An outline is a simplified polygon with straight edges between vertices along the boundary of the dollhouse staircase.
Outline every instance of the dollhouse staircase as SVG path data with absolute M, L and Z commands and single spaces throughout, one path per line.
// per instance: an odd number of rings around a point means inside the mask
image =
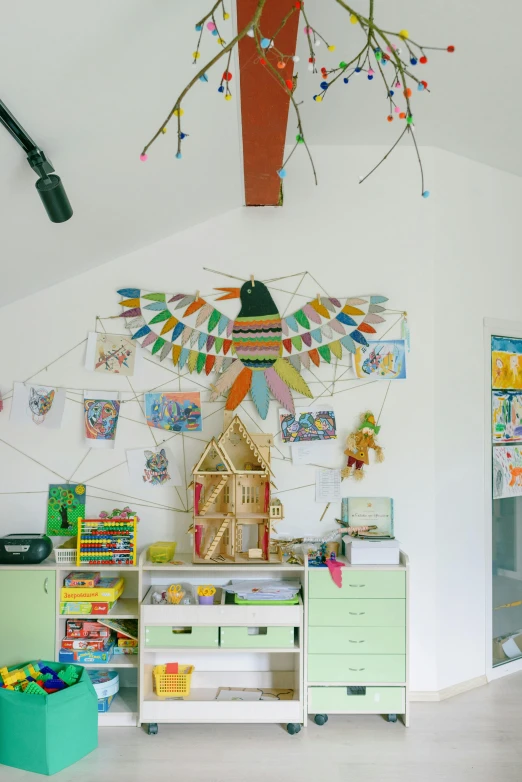
M 207 551 L 204 556 L 204 560 L 210 560 L 221 540 L 230 522 L 230 519 L 225 519 L 220 526 L 216 535 L 212 541 Z
M 210 507 L 215 501 L 229 479 L 229 475 L 224 475 L 212 491 L 202 507 L 199 511 L 199 516 L 203 516 L 207 512 Z

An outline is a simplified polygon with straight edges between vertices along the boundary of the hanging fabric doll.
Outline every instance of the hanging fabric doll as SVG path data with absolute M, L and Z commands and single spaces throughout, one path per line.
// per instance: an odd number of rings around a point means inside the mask
M 352 467 L 354 479 L 361 480 L 364 478 L 363 466 L 369 464 L 369 449 L 374 449 L 376 456 L 376 461 L 380 462 L 384 461 L 384 456 L 383 449 L 376 443 L 376 438 L 381 428 L 376 424 L 374 415 L 368 411 L 361 416 L 361 423 L 357 430 L 349 435 L 346 441 L 347 449 L 343 452 L 348 456 L 347 466 L 342 470 L 341 474 L 343 478 L 349 477 L 352 473 Z

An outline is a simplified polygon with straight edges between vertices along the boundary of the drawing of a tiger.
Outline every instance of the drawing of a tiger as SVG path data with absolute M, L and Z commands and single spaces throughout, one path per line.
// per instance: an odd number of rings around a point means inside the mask
M 170 476 L 168 472 L 168 459 L 164 449 L 161 449 L 158 454 L 148 450 L 144 452 L 146 459 L 143 477 L 143 481 L 152 485 L 162 485 L 170 480 Z

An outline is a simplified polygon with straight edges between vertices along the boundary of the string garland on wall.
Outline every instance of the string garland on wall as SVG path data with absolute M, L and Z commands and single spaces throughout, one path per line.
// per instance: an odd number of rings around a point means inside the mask
M 267 69 L 288 96 L 295 115 L 297 131 L 293 147 L 277 173 L 282 181 L 286 177 L 288 164 L 295 151 L 301 147 L 306 150 L 317 185 L 317 176 L 312 156 L 307 141 L 296 94 L 299 56 L 281 50 L 278 45 L 279 37 L 286 25 L 298 14 L 304 22 L 303 32 L 306 38 L 309 54 L 307 68 L 314 74 L 319 74 L 317 49 L 327 50 L 329 59 L 335 57 L 336 46 L 328 41 L 308 17 L 303 0 L 296 0 L 273 32 L 264 30 L 263 14 L 267 0 L 258 0 L 252 19 L 227 42 L 217 20 L 219 11 L 225 23 L 230 17 L 223 0 L 218 0 L 194 26 L 199 38 L 191 59 L 198 71 L 179 93 L 172 108 L 156 132 L 143 148 L 139 159 L 147 161 L 149 148 L 167 132 L 167 127 L 173 118 L 176 122 L 176 158 L 182 159 L 182 144 L 188 136 L 182 118 L 184 114 L 183 102 L 188 93 L 199 83 L 209 81 L 208 70 L 226 56 L 226 65 L 217 88 L 228 102 L 232 99 L 231 83 L 233 76 L 231 69 L 231 55 L 236 46 L 247 37 L 252 39 L 252 52 L 259 67 Z M 361 184 L 379 168 L 406 135 L 412 139 L 420 171 L 422 198 L 429 198 L 430 192 L 425 187 L 423 166 L 414 131 L 413 94 L 431 92 L 423 73 L 418 76 L 412 70 L 429 62 L 427 52 L 438 51 L 455 52 L 455 46 L 427 46 L 414 41 L 405 27 L 395 32 L 385 29 L 376 20 L 374 14 L 375 0 L 368 0 L 368 11 L 363 15 L 343 0 L 330 0 L 345 10 L 347 27 L 354 26 L 362 33 L 362 44 L 354 54 L 344 55 L 337 64 L 321 65 L 319 87 L 312 97 L 315 103 L 320 104 L 334 92 L 333 87 L 348 86 L 353 79 L 365 79 L 370 83 L 377 77 L 383 83 L 386 109 L 382 118 L 389 124 L 397 120 L 405 125 L 397 139 L 383 158 L 364 176 L 359 179 Z M 209 34 L 220 50 L 200 68 L 202 36 Z
M 166 366 L 158 361 L 158 355 L 145 360 L 167 371 L 172 378 L 147 390 L 136 390 L 127 376 L 130 391 L 128 399 L 121 399 L 121 405 L 134 403 L 138 405 L 143 420 L 121 415 L 122 419 L 146 427 L 150 431 L 155 447 L 162 445 L 175 437 L 181 437 L 183 457 L 183 474 L 185 478 L 185 499 L 178 493 L 180 507 L 139 497 L 133 496 L 97 485 L 93 481 L 125 465 L 124 461 L 93 474 L 81 482 L 89 489 L 88 498 L 131 502 L 135 506 L 183 514 L 192 513 L 188 497 L 187 486 L 188 465 L 186 460 L 185 441 L 193 440 L 207 442 L 208 438 L 199 437 L 193 433 L 176 432 L 159 440 L 153 430 L 147 423 L 142 401 L 145 394 L 172 384 L 175 380 L 181 391 L 181 381 L 189 376 L 190 372 L 177 367 Z M 310 385 L 320 386 L 310 399 L 299 394 L 299 399 L 307 399 L 307 403 L 313 405 L 323 398 L 345 393 L 381 381 L 375 380 L 363 381 L 346 375 L 354 370 L 352 364 L 342 362 L 337 356 L 333 362 L 334 375 L 332 379 L 325 381 L 313 374 L 314 380 L 308 381 Z M 305 281 L 311 282 L 326 294 L 326 290 L 310 272 L 304 271 L 299 273 L 275 278 L 266 281 L 267 288 L 285 293 L 290 296 L 285 309 L 286 314 L 296 297 L 310 298 L 299 291 Z M 62 475 L 51 467 L 0 436 L 0 443 L 46 470 L 66 483 L 70 483 L 93 451 L 89 448 L 69 476 Z M 27 383 L 50 368 L 66 356 L 85 345 L 86 338 L 65 351 L 23 381 Z M 85 389 L 66 388 L 66 401 L 83 405 L 82 398 Z M 48 494 L 47 490 L 29 491 L 0 491 L 0 496 Z M 204 404 L 215 404 L 215 409 L 205 416 L 205 421 L 224 410 L 225 405 L 222 401 L 208 400 Z M 263 431 L 246 407 L 247 400 L 245 398 L 239 406 L 242 412 L 258 430 Z M 381 339 L 405 317 L 405 313 L 395 310 L 385 310 L 398 316 L 382 335 Z M 104 322 L 120 316 L 96 317 L 96 328 L 106 332 Z M 190 383 L 213 393 L 211 384 L 205 384 L 190 376 Z M 297 285 L 291 290 L 280 287 L 282 281 L 298 278 Z M 273 458 L 283 461 L 292 461 L 274 442 L 277 454 Z M 316 484 L 307 484 L 280 490 L 277 494 L 305 489 Z M 235 276 L 211 269 L 204 270 L 230 278 Z M 379 415 L 380 418 L 389 390 L 388 383 Z M 4 400 L 12 399 L 13 390 L 3 396 Z M 280 428 L 273 439 L 283 438 Z M 270 403 L 279 404 L 278 399 L 271 399 Z M 320 464 L 312 464 L 311 467 L 325 467 Z M 254 400 L 249 400 L 248 404 L 254 405 Z M 100 492 L 109 496 L 101 496 Z

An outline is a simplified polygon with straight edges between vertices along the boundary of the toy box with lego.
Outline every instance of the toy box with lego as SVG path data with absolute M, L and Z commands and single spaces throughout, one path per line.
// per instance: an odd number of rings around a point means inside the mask
M 64 579 L 64 587 L 80 587 L 93 588 L 97 586 L 101 578 L 101 572 L 72 572 Z
M 94 663 L 109 662 L 113 656 L 114 646 L 114 639 L 110 638 L 105 650 L 83 650 L 60 649 L 59 656 L 59 661 L 70 663 L 75 662 L 81 664 L 89 664 Z
M 60 602 L 60 615 L 107 615 L 116 604 L 116 601 L 112 602 Z
M 98 723 L 97 695 L 86 672 L 82 667 L 74 665 L 65 666 L 54 662 L 37 661 L 10 668 L 0 668 L 0 725 L 1 731 L 0 752 L 0 764 L 43 774 L 53 774 L 73 764 L 97 747 Z
M 68 619 L 66 622 L 66 638 L 86 638 L 93 639 L 110 637 L 111 631 L 109 627 L 103 625 L 97 621 Z
M 116 578 L 101 578 L 96 587 L 62 587 L 60 598 L 62 602 L 73 601 L 71 602 L 96 601 L 114 602 L 123 594 L 124 584 L 124 579 L 120 577 Z

